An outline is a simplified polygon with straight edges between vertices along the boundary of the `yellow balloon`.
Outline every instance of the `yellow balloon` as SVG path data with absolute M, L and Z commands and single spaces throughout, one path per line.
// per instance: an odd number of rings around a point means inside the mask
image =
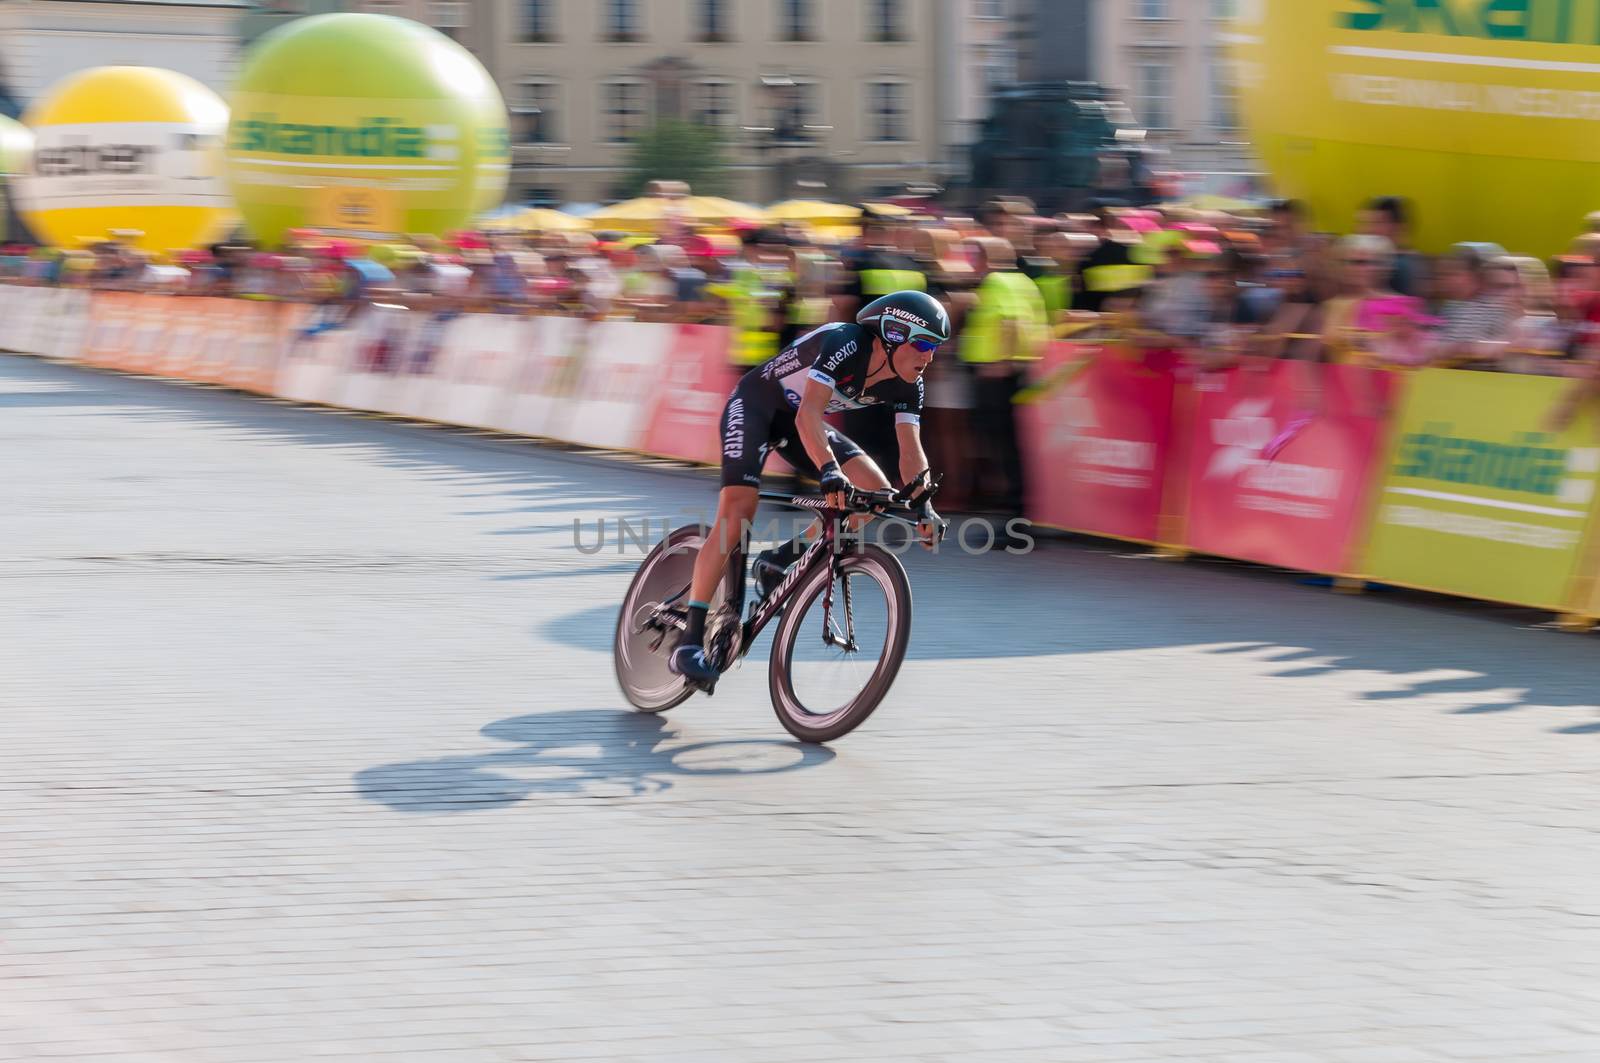
M 72 247 L 119 230 L 143 249 L 159 254 L 215 241 L 235 221 L 221 173 L 221 150 L 228 119 L 227 107 L 213 91 L 185 75 L 149 67 L 101 67 L 73 74 L 56 85 L 23 118 L 36 138 L 28 167 L 14 181 L 19 210 L 37 236 L 57 246 Z
M 1435 252 L 1457 241 L 1490 241 L 1516 251 L 1545 255 L 1563 251 L 1600 200 L 1600 4 L 1593 0 L 1239 0 L 1237 20 L 1226 31 L 1237 61 L 1241 107 L 1252 140 L 1282 193 L 1309 201 L 1319 226 L 1348 232 L 1362 203 L 1379 195 L 1404 195 L 1413 201 L 1418 246 Z

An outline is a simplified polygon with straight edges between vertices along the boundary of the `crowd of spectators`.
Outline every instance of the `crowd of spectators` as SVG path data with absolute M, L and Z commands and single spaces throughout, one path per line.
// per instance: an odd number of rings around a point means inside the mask
M 368 245 L 295 230 L 284 247 L 267 252 L 240 240 L 158 258 L 135 248 L 123 232 L 78 249 L 0 247 L 0 279 L 6 282 L 326 303 L 376 298 L 415 308 L 467 312 L 542 313 L 714 323 L 732 319 L 736 278 L 746 271 L 759 278 L 775 333 L 787 338 L 803 327 L 847 315 L 863 293 L 853 274 L 872 256 L 919 275 L 961 322 L 991 272 L 1019 271 L 1037 283 L 1048 329 L 1062 334 L 1089 321 L 1113 319 L 1137 343 L 1183 351 L 1212 365 L 1242 354 L 1408 366 L 1442 364 L 1527 373 L 1570 374 L 1581 360 L 1600 295 L 1600 213 L 1567 253 L 1547 262 L 1485 243 L 1461 243 L 1440 256 L 1425 256 L 1409 246 L 1408 204 L 1389 197 L 1367 204 L 1352 235 L 1310 231 L 1300 204 L 1283 200 L 1251 213 L 1106 207 L 1089 214 L 1038 217 L 1025 200 L 997 200 L 971 217 L 936 210 L 893 217 L 865 216 L 861 236 L 838 243 L 797 224 L 708 233 L 680 229 L 658 238 L 585 231 L 483 231 Z
M 1423 255 L 1410 245 L 1409 203 L 1385 197 L 1365 205 L 1350 235 L 1312 231 L 1302 205 L 1289 200 L 1233 213 L 1176 207 L 1137 209 L 1104 204 L 1087 213 L 1041 217 L 1025 199 L 998 199 L 969 216 L 937 207 L 862 214 L 860 232 L 842 240 L 797 223 L 701 230 L 667 219 L 656 236 L 584 231 L 477 231 L 369 245 L 298 230 L 273 252 L 237 240 L 158 259 L 135 249 L 125 232 L 77 249 L 0 247 L 0 282 L 316 302 L 313 329 L 344 327 L 376 301 L 448 317 L 459 313 L 558 314 L 733 325 L 735 336 L 765 340 L 730 344 L 735 364 L 753 364 L 817 323 L 847 318 L 881 286 L 923 285 L 950 308 L 957 338 L 929 376 L 929 412 L 958 411 L 998 482 L 988 503 L 1001 510 L 1019 508 L 1023 489 L 1011 407 L 1044 343 L 1054 336 L 1110 337 L 1205 368 L 1222 368 L 1248 355 L 1404 368 L 1432 365 L 1593 378 L 1600 358 L 1600 216 L 1594 214 L 1567 253 L 1546 262 L 1485 243 L 1461 243 L 1442 255 Z M 883 450 L 893 446 L 892 436 L 863 423 L 855 428 Z

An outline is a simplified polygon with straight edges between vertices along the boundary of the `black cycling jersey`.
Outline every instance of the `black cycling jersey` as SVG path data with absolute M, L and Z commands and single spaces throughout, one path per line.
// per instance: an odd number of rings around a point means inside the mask
M 812 329 L 775 357 L 748 373 L 793 409 L 798 409 L 807 379 L 816 380 L 834 389 L 825 412 L 832 413 L 884 404 L 892 410 L 896 422 L 920 423 L 925 387 L 920 378 L 910 384 L 896 376 L 865 387 L 872 354 L 874 333 L 855 323 L 835 322 Z
M 724 410 L 720 428 L 723 446 L 722 485 L 757 486 L 767 455 L 775 450 L 796 468 L 814 476 L 818 473 L 800 442 L 794 420 L 807 380 L 816 380 L 834 389 L 825 412 L 877 408 L 892 412 L 895 421 L 919 424 L 924 394 L 923 380 L 908 383 L 895 376 L 864 389 L 872 353 L 873 333 L 855 323 L 832 323 L 812 330 L 765 363 L 750 370 L 738 383 Z M 841 466 L 864 453 L 858 445 L 832 427 L 825 428 L 830 447 Z

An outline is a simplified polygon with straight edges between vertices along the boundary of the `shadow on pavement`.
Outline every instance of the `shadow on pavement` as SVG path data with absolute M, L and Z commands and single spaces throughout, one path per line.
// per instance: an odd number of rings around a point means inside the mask
M 528 714 L 499 721 L 482 728 L 484 736 L 514 744 L 517 748 L 379 766 L 356 773 L 355 782 L 361 796 L 397 811 L 412 813 L 463 812 L 502 807 L 539 797 L 627 798 L 661 793 L 685 777 L 769 775 L 818 766 L 836 755 L 825 747 L 772 739 L 745 739 L 673 745 L 674 728 L 664 716 L 613 710 L 586 710 Z

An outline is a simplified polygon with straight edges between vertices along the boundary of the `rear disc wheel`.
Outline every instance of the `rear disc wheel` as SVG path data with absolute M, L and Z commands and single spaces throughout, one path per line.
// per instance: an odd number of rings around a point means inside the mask
M 683 632 L 670 625 L 663 631 L 649 625 L 650 616 L 661 606 L 675 600 L 680 608 L 685 604 L 696 558 L 705 538 L 699 526 L 686 526 L 673 531 L 647 555 L 625 595 L 618 618 L 614 640 L 614 670 L 625 698 L 637 711 L 655 713 L 676 707 L 694 693 L 694 687 L 668 669 L 668 658 L 681 641 Z

